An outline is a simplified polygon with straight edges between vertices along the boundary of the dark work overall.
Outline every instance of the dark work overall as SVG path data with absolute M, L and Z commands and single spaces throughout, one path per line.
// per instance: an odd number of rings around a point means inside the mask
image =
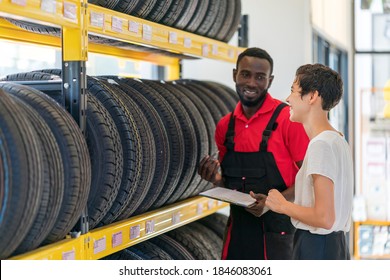
M 228 233 L 230 240 L 227 255 L 227 259 L 255 260 L 268 259 L 291 259 L 292 252 L 294 227 L 292 225 L 288 216 L 269 211 L 260 217 L 257 217 L 250 213 L 240 206 L 230 205 L 230 218 L 228 224 Z M 227 152 L 223 159 L 221 166 L 225 187 L 247 193 L 251 191 L 267 195 L 269 190 L 273 188 L 283 191 L 287 188 L 277 166 L 273 154 L 267 151 L 268 140 L 273 130 L 275 130 L 277 125 L 275 121 L 281 110 L 286 104 L 282 103 L 277 108 L 273 114 L 262 135 L 262 139 L 258 152 L 234 152 L 234 133 L 235 119 L 232 112 L 226 135 L 225 145 L 227 148 Z

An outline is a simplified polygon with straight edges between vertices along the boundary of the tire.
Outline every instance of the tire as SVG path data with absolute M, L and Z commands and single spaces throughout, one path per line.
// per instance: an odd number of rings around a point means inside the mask
M 42 196 L 40 200 L 38 211 L 33 223 L 26 236 L 15 251 L 14 254 L 20 254 L 37 248 L 45 239 L 52 229 L 59 214 L 64 192 L 64 172 L 61 152 L 57 142 L 50 128 L 42 117 L 29 105 L 21 99 L 11 94 L 11 97 L 17 105 L 21 108 L 28 119 L 31 120 L 31 124 L 38 137 L 37 141 L 42 155 L 43 180 L 42 185 Z
M 35 109 L 47 123 L 55 137 L 60 149 L 62 157 L 64 169 L 64 195 L 63 200 L 58 218 L 51 231 L 42 244 L 48 244 L 63 239 L 72 229 L 81 216 L 82 211 L 86 208 L 91 179 L 91 168 L 87 145 L 84 137 L 80 129 L 70 114 L 56 102 L 51 98 L 42 92 L 27 86 L 16 84 L 1 84 L 4 89 L 16 96 L 22 99 Z
M 37 137 L 31 128 L 31 124 L 25 116 L 22 111 L 6 92 L 8 87 L 13 87 L 7 83 L 0 83 L 0 194 L 0 258 L 5 259 L 9 257 L 20 244 L 27 234 L 36 217 L 42 193 L 42 182 L 43 176 L 41 164 L 42 157 L 38 148 Z

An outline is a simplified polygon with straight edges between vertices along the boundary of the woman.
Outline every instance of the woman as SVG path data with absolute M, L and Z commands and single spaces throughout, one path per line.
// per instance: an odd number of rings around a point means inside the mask
M 287 100 L 290 105 L 290 121 L 302 123 L 310 141 L 302 166 L 296 176 L 295 185 L 295 198 L 294 203 L 288 201 L 275 189 L 270 190 L 265 204 L 273 211 L 290 216 L 292 224 L 297 228 L 294 238 L 293 259 L 351 259 L 344 234 L 350 230 L 353 193 L 353 165 L 350 147 L 341 133 L 336 130 L 329 122 L 328 117 L 329 110 L 336 106 L 342 97 L 343 83 L 339 74 L 328 67 L 320 64 L 308 64 L 297 68 L 296 76 L 291 88 L 291 92 Z

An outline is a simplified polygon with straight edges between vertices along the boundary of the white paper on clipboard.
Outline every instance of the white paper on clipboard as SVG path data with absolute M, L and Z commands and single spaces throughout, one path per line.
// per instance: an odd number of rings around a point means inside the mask
M 249 207 L 255 204 L 256 200 L 248 194 L 238 191 L 220 187 L 215 187 L 203 192 L 199 193 L 200 196 L 210 197 L 211 198 L 227 202 L 236 205 L 244 207 Z M 268 207 L 264 207 L 263 214 L 265 213 L 269 210 Z

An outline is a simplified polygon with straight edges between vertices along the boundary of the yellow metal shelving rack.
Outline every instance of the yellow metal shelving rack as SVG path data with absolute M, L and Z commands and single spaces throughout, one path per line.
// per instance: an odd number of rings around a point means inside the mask
M 168 79 L 179 79 L 179 59 L 158 54 L 123 49 L 105 45 L 88 43 L 88 34 L 95 35 L 133 44 L 137 44 L 172 52 L 202 58 L 208 58 L 235 63 L 237 56 L 243 49 L 225 43 L 120 13 L 87 3 L 87 0 L 0 0 L 0 16 L 10 17 L 61 29 L 62 34 L 61 38 L 53 36 L 26 31 L 9 23 L 5 19 L 0 19 L 0 39 L 38 44 L 62 48 L 63 57 L 63 71 L 62 84 L 66 101 L 66 105 L 82 129 L 86 126 L 83 111 L 86 105 L 84 100 L 85 82 L 85 63 L 88 58 L 88 52 L 93 52 L 147 61 L 168 67 Z M 169 206 L 89 231 L 83 232 L 77 237 L 70 237 L 63 240 L 14 257 L 11 259 L 48 259 L 52 260 L 75 259 L 85 259 L 89 260 L 98 259 L 211 214 L 228 205 L 209 198 L 193 197 Z
M 69 238 L 53 244 L 45 246 L 24 254 L 16 256 L 10 259 L 29 260 L 64 260 L 75 259 L 94 260 L 99 259 L 156 236 L 211 214 L 228 205 L 212 199 L 200 197 L 193 197 L 181 202 L 176 203 L 156 210 L 99 228 L 90 231 L 75 238 Z

